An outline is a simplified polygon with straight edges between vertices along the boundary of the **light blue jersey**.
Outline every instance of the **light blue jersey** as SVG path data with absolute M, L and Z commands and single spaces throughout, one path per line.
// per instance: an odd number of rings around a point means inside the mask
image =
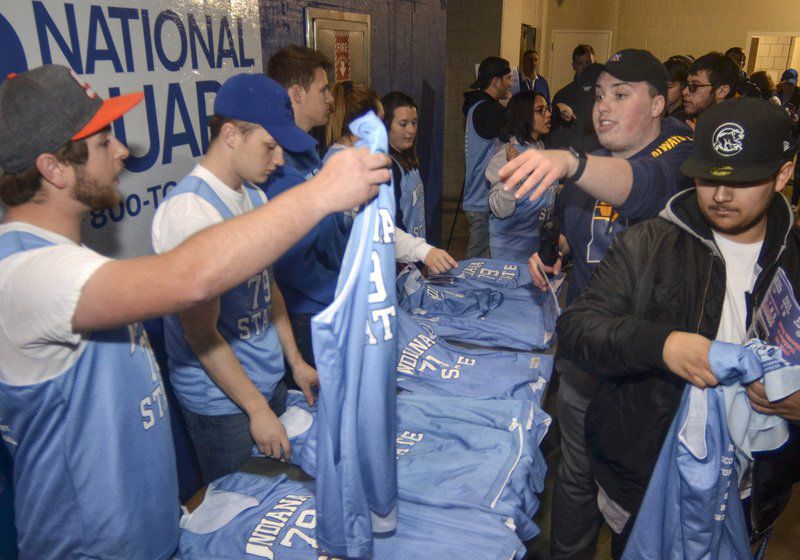
M 395 158 L 395 163 L 400 168 L 401 178 L 399 188 L 399 211 L 402 212 L 403 223 L 397 224 L 408 233 L 416 237 L 426 238 L 425 193 L 419 169 L 415 167 L 410 170 L 405 169 Z
M 554 182 L 536 201 L 531 201 L 527 196 L 517 201 L 513 214 L 504 218 L 499 218 L 492 212 L 489 217 L 490 243 L 491 255 L 493 259 L 502 259 L 525 264 L 531 255 L 539 251 L 539 231 L 541 224 L 550 218 L 555 204 L 555 199 L 558 182 Z M 530 143 L 522 145 L 515 143 L 512 145 L 521 152 L 534 148 Z
M 731 560 L 752 560 L 753 556 L 749 548 L 748 533 L 738 489 L 738 479 L 735 463 L 735 447 L 728 432 L 724 397 L 720 388 L 702 390 L 687 384 L 680 406 L 667 435 L 623 555 L 623 560 L 658 560 L 664 558 L 680 560 L 722 559 Z
M 375 560 L 504 560 L 523 559 L 526 554 L 525 546 L 515 534 L 513 521 L 498 515 L 473 509 L 441 508 L 401 501 L 399 505 L 399 515 L 397 531 L 391 537 L 375 539 Z
M 409 267 L 400 274 L 397 279 L 399 305 L 427 328 L 444 338 L 479 345 L 526 351 L 547 349 L 553 341 L 556 320 L 560 311 L 552 292 L 542 292 L 531 285 L 510 289 L 495 287 L 479 287 L 455 277 L 444 285 L 439 277 L 430 281 L 423 278 L 417 269 Z
M 265 269 L 224 294 L 220 298 L 220 308 L 217 330 L 230 346 L 250 379 L 268 400 L 272 397 L 273 391 L 284 375 L 283 356 L 275 328 L 271 320 L 271 288 L 272 274 L 270 269 Z M 197 414 L 212 416 L 238 414 L 242 411 L 218 386 L 208 375 L 186 341 L 185 334 L 177 313 L 164 317 L 164 328 L 171 382 L 182 405 Z M 198 196 L 212 205 L 225 221 L 235 216 L 208 184 L 198 177 L 189 175 L 170 191 L 167 198 L 179 196 Z M 258 189 L 246 183 L 242 186 L 255 209 L 265 203 L 264 194 Z
M 233 473 L 219 479 L 210 485 L 200 506 L 193 512 L 181 518 L 180 556 L 184 560 L 230 559 L 235 560 L 263 558 L 273 560 L 337 560 L 317 553 L 316 539 L 316 507 L 313 481 L 294 481 L 283 475 L 273 478 L 244 473 Z
M 352 557 L 363 557 L 372 554 L 372 534 L 392 531 L 396 524 L 397 481 L 394 440 L 395 433 L 396 293 L 395 289 L 394 198 L 391 185 L 381 185 L 378 197 L 358 213 L 354 222 L 332 304 L 312 319 L 313 349 L 320 380 L 319 410 L 316 424 L 318 503 L 319 512 L 318 539 L 322 551 Z M 388 145 L 385 126 L 371 113 L 351 123 L 351 131 L 370 146 L 371 150 L 386 153 Z
M 546 466 L 539 444 L 550 424 L 550 417 L 531 402 L 515 400 L 493 400 L 447 397 L 423 397 L 404 395 L 398 397 L 398 430 L 397 443 L 399 496 L 405 501 L 443 507 L 467 507 L 500 514 L 514 519 L 520 539 L 532 539 L 540 531 L 531 520 L 539 505 L 537 494 L 543 491 Z
M 473 348 L 468 349 L 451 345 L 408 315 L 403 309 L 398 311 L 398 354 L 397 375 L 398 387 L 408 392 L 421 395 L 480 397 L 504 399 L 509 398 L 528 400 L 540 404 L 553 369 L 553 357 L 549 355 Z
M 505 260 L 493 259 L 475 258 L 459 261 L 457 267 L 441 275 L 432 275 L 428 277 L 429 281 L 436 283 L 441 279 L 442 281 L 449 278 L 457 278 L 480 287 L 496 287 L 502 289 L 511 289 L 530 284 L 532 279 L 526 266 L 519 263 Z
M 284 475 L 272 478 L 242 473 L 235 473 L 221 478 L 210 486 L 201 505 L 181 520 L 180 556 L 186 560 L 258 560 L 340 560 L 317 551 L 317 518 L 314 481 L 297 482 L 289 479 Z M 399 521 L 397 530 L 391 537 L 375 539 L 375 560 L 419 560 L 428 558 L 478 560 L 510 560 L 524 557 L 525 548 L 513 532 L 513 522 L 498 515 L 467 509 L 445 509 L 404 502 L 399 505 Z
M 488 140 L 481 137 L 476 130 L 473 123 L 473 115 L 477 107 L 488 101 L 482 100 L 473 105 L 469 110 L 466 117 L 465 142 L 465 181 L 463 207 L 465 211 L 489 212 L 488 198 L 489 183 L 485 176 L 485 171 L 492 156 L 495 139 Z
M 145 331 L 140 324 L 92 333 L 76 361 L 55 378 L 31 385 L 20 386 L 0 383 L 0 432 L 13 459 L 16 521 L 21 558 L 56 559 L 68 558 L 147 559 L 170 558 L 177 546 L 179 509 L 177 473 L 165 389 Z M 0 258 L 53 244 L 31 233 L 9 232 L 0 236 Z

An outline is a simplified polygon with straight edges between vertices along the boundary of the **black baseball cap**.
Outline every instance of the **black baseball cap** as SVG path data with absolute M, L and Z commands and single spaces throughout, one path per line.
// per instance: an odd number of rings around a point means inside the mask
M 662 63 L 649 51 L 641 49 L 624 49 L 611 56 L 603 66 L 604 71 L 621 80 L 628 82 L 646 82 L 655 88 L 666 100 L 668 88 L 668 74 Z
M 683 174 L 689 177 L 714 181 L 723 181 L 727 184 L 749 183 L 765 179 L 777 173 L 785 162 L 791 160 L 796 150 L 796 143 L 792 137 L 790 120 L 785 110 L 770 101 L 751 97 L 738 97 L 718 103 L 703 111 L 697 122 L 692 155 L 680 166 Z
M 499 76 L 503 76 L 511 72 L 510 66 L 508 61 L 500 57 L 490 56 L 480 62 L 477 79 L 469 86 L 474 89 L 481 89 L 485 88 L 490 84 L 492 79 Z

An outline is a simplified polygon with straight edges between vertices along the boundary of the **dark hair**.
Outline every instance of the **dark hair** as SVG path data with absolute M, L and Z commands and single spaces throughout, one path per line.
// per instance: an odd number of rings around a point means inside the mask
M 385 95 L 381 100 L 384 110 L 384 117 L 383 121 L 389 135 L 396 109 L 403 107 L 409 107 L 418 110 L 417 106 L 412 98 L 403 92 L 395 91 Z M 394 156 L 403 168 L 407 171 L 416 167 L 419 167 L 419 163 L 416 150 L 416 135 L 410 148 L 401 151 L 396 150 L 393 146 L 389 145 L 390 155 Z
M 748 78 L 756 85 L 760 91 L 763 98 L 768 99 L 776 94 L 777 89 L 776 85 L 771 77 L 767 72 L 762 70 L 754 73 Z
M 337 82 L 331 90 L 334 102 L 326 130 L 326 141 L 329 146 L 348 133 L 348 125 L 356 119 L 372 110 L 378 113 L 381 105 L 380 98 L 375 90 L 366 86 L 354 85 L 351 81 Z
M 524 143 L 530 141 L 533 128 L 533 110 L 535 106 L 536 97 L 545 97 L 539 93 L 531 91 L 520 91 L 509 100 L 505 113 L 505 119 L 501 131 L 500 136 L 503 141 L 508 142 L 513 135 L 519 143 Z
M 680 82 L 684 85 L 686 83 L 690 67 L 690 63 L 682 56 L 676 56 L 668 58 L 664 63 L 664 66 L 667 71 L 668 77 L 668 82 Z
M 715 90 L 724 85 L 729 85 L 729 92 L 726 98 L 731 98 L 736 94 L 740 75 L 739 69 L 735 62 L 729 57 L 719 52 L 710 52 L 696 59 L 690 67 L 689 74 L 696 74 L 700 71 L 707 71 L 709 75 L 709 80 Z
M 287 89 L 294 85 L 300 85 L 304 90 L 308 90 L 314 77 L 315 70 L 320 67 L 328 73 L 333 67 L 329 59 L 319 51 L 298 45 L 290 45 L 281 49 L 270 57 L 267 66 L 267 76 L 278 82 Z
M 592 46 L 587 44 L 580 44 L 576 46 L 572 53 L 572 62 L 576 62 L 576 59 L 587 54 L 595 55 L 595 52 Z
M 529 49 L 522 53 L 522 58 L 529 54 L 537 54 L 538 56 L 538 51 L 535 49 Z
M 744 49 L 740 47 L 736 46 L 730 48 L 726 50 L 724 54 L 725 56 L 729 56 L 734 53 L 739 54 L 743 56 L 745 55 Z
M 0 177 L 0 200 L 10 207 L 18 206 L 32 200 L 40 190 L 42 177 L 35 163 L 26 169 L 15 173 L 3 173 Z M 68 141 L 52 154 L 61 162 L 76 165 L 84 165 L 88 159 L 88 146 L 85 139 L 74 141 Z
M 215 114 L 210 117 L 209 122 L 210 135 L 209 136 L 209 144 L 213 142 L 218 137 L 223 125 L 227 123 L 231 123 L 235 125 L 243 135 L 247 135 L 254 130 L 257 125 L 244 121 Z

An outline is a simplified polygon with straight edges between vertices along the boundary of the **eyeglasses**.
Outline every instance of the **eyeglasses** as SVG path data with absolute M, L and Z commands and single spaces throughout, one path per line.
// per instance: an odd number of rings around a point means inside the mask
M 548 113 L 552 113 L 552 106 L 550 105 L 543 105 L 545 106 L 534 107 L 534 112 L 541 115 L 544 115 Z
M 710 83 L 706 84 L 694 83 L 687 83 L 685 87 L 691 93 L 695 93 L 699 88 L 704 87 L 715 87 Z

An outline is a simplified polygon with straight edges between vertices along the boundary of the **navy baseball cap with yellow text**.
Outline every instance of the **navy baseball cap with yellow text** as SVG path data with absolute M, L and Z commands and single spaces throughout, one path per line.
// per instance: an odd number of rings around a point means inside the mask
M 628 82 L 646 82 L 658 91 L 666 100 L 668 88 L 668 74 L 662 63 L 649 51 L 641 49 L 624 49 L 612 55 L 603 66 L 603 70 L 618 79 Z

